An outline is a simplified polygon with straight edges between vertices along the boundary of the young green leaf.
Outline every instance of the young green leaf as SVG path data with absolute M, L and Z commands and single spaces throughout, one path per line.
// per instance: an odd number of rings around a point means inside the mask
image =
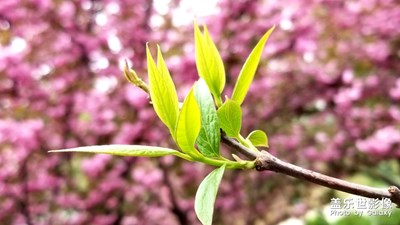
M 213 216 L 214 209 L 214 205 L 218 190 L 225 168 L 225 164 L 219 168 L 211 172 L 201 183 L 196 193 L 195 200 L 195 211 L 197 216 L 203 225 L 211 225 Z
M 176 150 L 172 149 L 152 146 L 132 145 L 120 145 L 117 144 L 113 145 L 100 145 L 72 148 L 68 149 L 54 150 L 48 152 L 74 152 L 91 153 L 108 154 L 122 156 L 132 156 L 153 157 L 159 157 L 169 155 L 174 155 L 190 160 L 190 157 Z
M 206 83 L 203 79 L 200 79 L 195 86 L 195 97 L 199 106 L 201 113 L 201 129 L 196 141 L 199 150 L 204 156 L 209 157 L 218 157 L 219 155 L 220 132 L 220 128 L 216 109 L 211 95 Z
M 228 99 L 218 110 L 217 112 L 220 125 L 220 127 L 224 130 L 227 135 L 227 136 L 232 137 L 238 138 L 241 127 L 242 117 L 242 112 L 239 104 L 235 101 Z
M 188 94 L 185 99 L 180 112 L 177 123 L 176 132 L 175 137 L 176 135 L 176 140 L 177 144 L 183 152 L 189 155 L 194 156 L 198 156 L 200 155 L 197 151 L 194 146 L 196 139 L 200 131 L 201 125 L 201 117 L 200 110 L 195 98 L 194 93 L 194 86 Z
M 268 138 L 265 132 L 261 130 L 255 130 L 250 133 L 246 139 L 250 141 L 254 146 L 258 146 L 269 147 L 268 142 Z
M 147 44 L 146 48 L 147 56 L 147 61 L 149 81 L 149 85 L 151 100 L 156 113 L 161 120 L 169 129 L 173 136 L 176 124 L 179 112 L 178 105 L 178 99 L 174 84 L 167 68 L 161 54 L 160 48 L 158 46 L 158 67 L 156 66 L 149 49 Z
M 247 93 L 256 71 L 258 66 L 263 49 L 270 35 L 275 27 L 273 27 L 267 31 L 254 48 L 248 57 L 239 74 L 239 76 L 234 88 L 232 95 L 232 100 L 236 101 L 241 105 L 246 97 Z
M 224 89 L 225 83 L 225 71 L 222 59 L 208 31 L 206 26 L 204 26 L 204 36 L 201 32 L 196 22 L 194 22 L 195 44 L 195 48 L 196 64 L 199 76 L 205 80 L 210 90 L 217 102 L 222 102 L 220 95 Z

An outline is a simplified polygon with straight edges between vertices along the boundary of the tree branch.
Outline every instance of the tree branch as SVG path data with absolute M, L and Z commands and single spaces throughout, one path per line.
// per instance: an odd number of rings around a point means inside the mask
M 221 132 L 221 138 L 223 142 L 248 158 L 252 160 L 256 159 L 256 170 L 261 171 L 268 170 L 294 177 L 302 180 L 306 180 L 313 183 L 333 189 L 360 196 L 371 198 L 388 198 L 400 208 L 400 189 L 395 186 L 391 186 L 387 189 L 375 188 L 350 182 L 329 176 L 288 163 L 279 159 L 265 151 L 257 152 L 244 146 L 233 139 L 228 137 L 225 133 Z M 127 63 L 124 71 L 128 81 L 137 77 L 133 70 L 129 70 Z M 141 89 L 149 94 L 148 89 Z M 136 85 L 137 82 L 132 82 Z
M 332 177 L 291 164 L 283 161 L 265 151 L 258 153 L 251 150 L 232 139 L 222 135 L 222 139 L 225 143 L 234 148 L 234 149 L 252 159 L 256 158 L 256 169 L 259 171 L 266 171 L 264 170 L 272 171 L 290 176 L 324 186 L 333 189 L 356 195 L 371 198 L 388 198 L 400 208 L 400 189 L 395 186 L 391 186 L 387 189 L 375 188 L 350 182 Z

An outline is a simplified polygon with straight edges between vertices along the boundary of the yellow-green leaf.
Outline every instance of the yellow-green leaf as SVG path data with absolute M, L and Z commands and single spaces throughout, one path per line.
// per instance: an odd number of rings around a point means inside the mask
M 213 216 L 214 209 L 214 205 L 219 187 L 221 181 L 225 170 L 225 164 L 219 168 L 216 169 L 209 174 L 201 183 L 196 193 L 195 200 L 195 211 L 197 216 L 203 225 L 211 225 Z
M 178 116 L 179 112 L 178 105 L 178 99 L 174 84 L 167 68 L 164 61 L 159 46 L 158 49 L 158 66 L 156 66 L 149 49 L 147 44 L 146 48 L 147 56 L 147 61 L 149 81 L 150 96 L 155 111 L 160 119 L 169 129 L 173 136 L 175 130 Z
M 241 105 L 246 97 L 248 90 L 253 79 L 259 63 L 265 44 L 275 27 L 273 27 L 267 31 L 254 48 L 248 57 L 240 72 L 232 94 L 232 100 L 237 101 Z
M 254 146 L 258 146 L 269 147 L 268 142 L 268 138 L 265 132 L 261 130 L 256 130 L 252 132 L 251 132 L 246 139 L 250 141 Z
M 208 86 L 216 101 L 220 102 L 221 97 L 220 96 L 224 88 L 225 84 L 225 71 L 222 59 L 208 31 L 206 26 L 204 26 L 204 36 L 201 32 L 196 22 L 194 22 L 195 44 L 196 65 L 200 77 L 202 77 L 206 82 Z
M 187 159 L 191 158 L 182 153 L 176 150 L 172 149 L 152 146 L 132 145 L 120 145 L 116 144 L 114 145 L 100 145 L 81 147 L 66 149 L 48 151 L 51 152 L 74 152 L 91 153 L 108 154 L 122 156 L 132 156 L 153 157 L 159 157 L 169 155 L 175 155 Z
M 195 148 L 194 145 L 201 128 L 201 117 L 200 110 L 195 98 L 194 93 L 194 88 L 193 86 L 189 93 L 186 97 L 182 106 L 178 119 L 176 130 L 176 140 L 177 144 L 183 152 L 187 154 L 192 156 L 196 156 L 200 155 Z
M 200 109 L 201 113 L 201 129 L 196 142 L 200 152 L 205 156 L 210 157 L 219 157 L 220 133 L 220 127 L 219 123 L 216 109 L 209 89 L 206 84 L 204 80 L 200 78 L 200 79 L 195 86 L 195 97 Z
M 238 138 L 240 133 L 242 118 L 242 112 L 239 104 L 236 102 L 232 100 L 228 99 L 218 110 L 217 112 L 220 125 L 220 127 L 224 130 L 227 135 L 227 136 L 231 137 Z

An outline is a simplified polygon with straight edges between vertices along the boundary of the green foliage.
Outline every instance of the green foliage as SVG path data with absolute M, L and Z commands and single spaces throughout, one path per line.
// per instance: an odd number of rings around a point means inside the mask
M 194 25 L 195 41 L 195 46 L 196 64 L 199 76 L 205 80 L 210 90 L 217 102 L 219 106 L 222 102 L 220 95 L 224 89 L 225 83 L 225 71 L 222 59 L 214 43 L 209 34 L 206 26 L 204 26 L 204 36 L 201 32 L 195 21 Z
M 305 221 L 305 225 L 329 225 L 329 224 L 321 211 L 316 211 L 318 212 L 313 212 L 307 215 L 306 216 Z
M 199 108 L 194 95 L 194 88 L 192 88 L 189 93 L 186 97 L 181 110 L 179 114 L 176 130 L 175 137 L 176 135 L 176 141 L 181 150 L 185 153 L 195 158 L 199 157 L 201 155 L 197 151 L 194 146 L 201 127 L 201 117 Z
M 240 136 L 240 132 L 242 119 L 242 112 L 239 104 L 236 102 L 232 100 L 228 99 L 218 110 L 217 112 L 220 123 L 220 127 L 224 130 L 226 134 L 230 137 L 238 138 Z
M 305 225 L 345 225 L 349 224 L 366 225 L 396 225 L 400 224 L 400 210 L 393 208 L 390 216 L 376 216 L 368 215 L 368 210 L 363 210 L 362 215 L 356 215 L 352 211 L 350 215 L 342 216 L 333 216 L 328 213 L 323 213 L 320 211 L 317 212 L 313 211 L 311 213 L 307 213 L 307 215 L 304 219 Z M 378 209 L 372 209 L 371 211 L 380 210 Z
M 227 99 L 223 104 L 221 97 L 225 84 L 225 69 L 220 55 L 205 25 L 203 35 L 195 22 L 194 25 L 196 64 L 200 80 L 194 84 L 183 103 L 180 112 L 176 89 L 160 50 L 157 45 L 157 66 L 146 44 L 147 63 L 149 80 L 149 86 L 131 69 L 125 63 L 124 75 L 130 82 L 150 94 L 151 100 L 155 111 L 159 118 L 168 128 L 173 138 L 181 151 L 172 149 L 152 146 L 122 145 L 89 146 L 69 149 L 55 150 L 50 152 L 77 152 L 109 154 L 123 156 L 134 156 L 157 157 L 169 155 L 174 155 L 189 161 L 195 161 L 218 167 L 203 180 L 197 191 L 195 201 L 195 211 L 200 221 L 205 225 L 211 225 L 214 208 L 214 204 L 218 190 L 225 168 L 236 169 L 251 169 L 255 167 L 255 161 L 246 161 L 233 154 L 234 160 L 226 159 L 220 155 L 221 128 L 229 136 L 234 138 L 244 145 L 258 152 L 256 146 L 268 146 L 268 137 L 262 130 L 254 130 L 245 140 L 240 134 L 242 119 L 241 105 L 246 95 L 255 73 L 265 44 L 274 27 L 270 29 L 262 38 L 250 54 L 240 73 L 232 95 L 232 99 Z M 196 143 L 199 150 L 195 148 Z M 217 105 L 219 109 L 215 110 Z
M 156 66 L 149 49 L 147 44 L 146 48 L 147 56 L 148 75 L 149 77 L 150 94 L 152 103 L 155 111 L 160 119 L 169 129 L 171 134 L 173 135 L 175 130 L 179 111 L 178 106 L 178 99 L 175 87 L 165 63 L 162 57 L 161 52 L 159 47 L 157 48 L 158 54 L 158 65 Z
M 201 112 L 201 129 L 198 137 L 196 143 L 200 151 L 204 156 L 209 157 L 217 157 L 221 154 L 219 153 L 220 135 L 220 129 L 219 122 L 213 99 L 207 86 L 203 79 L 200 79 L 195 86 L 195 96 Z
M 269 147 L 268 142 L 268 138 L 265 132 L 261 130 L 256 130 L 252 132 L 251 132 L 246 139 L 247 140 L 249 141 L 255 146 Z
M 394 208 L 393 207 L 391 216 L 371 216 L 367 217 L 371 222 L 374 225 L 396 225 L 400 224 L 400 209 L 396 208 Z
M 267 41 L 270 35 L 274 29 L 273 27 L 267 31 L 254 48 L 248 57 L 240 72 L 232 94 L 232 100 L 236 101 L 241 105 L 246 97 L 247 93 L 256 71 L 261 57 L 262 52 Z
M 225 164 L 219 168 L 211 172 L 201 183 L 196 193 L 195 200 L 195 211 L 197 216 L 203 225 L 211 225 L 213 216 L 214 209 L 214 205 L 218 190 L 225 168 Z
M 335 221 L 334 225 L 347 225 L 351 224 L 364 225 L 372 225 L 372 222 L 369 220 L 367 218 L 355 215 L 349 215 L 351 216 L 347 216 L 340 219 L 336 222 Z

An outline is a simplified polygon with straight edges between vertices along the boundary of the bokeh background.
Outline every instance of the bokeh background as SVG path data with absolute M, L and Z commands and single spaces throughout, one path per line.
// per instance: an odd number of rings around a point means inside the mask
M 289 162 L 334 176 L 374 186 L 400 185 L 400 3 L 395 0 L 239 0 L 235 1 L 155 0 L 1 0 L 0 7 L 0 224 L 36 225 L 59 224 L 125 224 L 198 224 L 193 207 L 195 191 L 202 179 L 213 168 L 168 157 L 160 159 L 126 158 L 104 155 L 70 154 L 48 154 L 47 150 L 99 144 L 141 144 L 174 147 L 166 129 L 157 118 L 144 92 L 126 82 L 121 71 L 123 60 L 127 59 L 140 76 L 147 80 L 145 58 L 145 42 L 159 43 L 182 100 L 197 77 L 194 55 L 193 19 L 207 26 L 222 55 L 228 76 L 225 94 L 230 94 L 242 64 L 263 33 L 273 25 L 277 26 L 267 44 L 254 82 L 244 104 L 244 135 L 257 128 L 268 132 L 271 153 Z M 329 224 L 321 213 L 312 223 L 303 217 L 311 211 L 318 212 L 334 197 L 340 196 L 337 192 L 278 174 L 249 171 L 228 171 L 224 176 L 216 203 L 215 224 L 276 224 L 289 218 L 292 224 Z M 393 224 L 400 224 L 398 214 L 391 217 Z M 357 220 L 358 224 L 372 224 L 367 220 Z M 223 151 L 229 157 L 229 149 Z

